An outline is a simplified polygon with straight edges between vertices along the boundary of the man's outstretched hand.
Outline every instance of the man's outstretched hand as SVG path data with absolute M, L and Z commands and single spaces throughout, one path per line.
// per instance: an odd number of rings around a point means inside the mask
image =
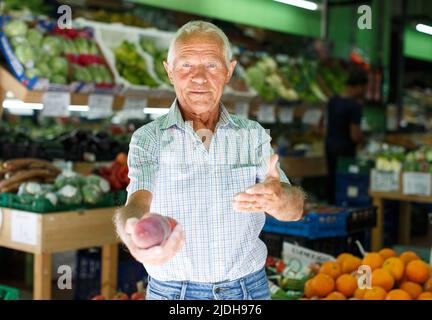
M 286 221 L 295 221 L 300 219 L 303 213 L 304 199 L 304 192 L 299 188 L 280 182 L 280 175 L 277 167 L 278 159 L 278 155 L 272 155 L 269 161 L 269 169 L 265 181 L 248 188 L 245 192 L 237 194 L 234 198 L 233 205 L 235 211 L 248 213 L 257 212 L 265 212 L 279 220 Z

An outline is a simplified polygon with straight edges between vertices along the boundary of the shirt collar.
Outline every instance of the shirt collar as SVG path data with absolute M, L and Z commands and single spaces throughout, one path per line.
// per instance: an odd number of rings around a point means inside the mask
M 161 125 L 161 129 L 166 129 L 174 125 L 175 125 L 182 129 L 185 129 L 185 122 L 178 106 L 177 99 L 175 99 L 170 108 L 166 118 Z M 232 117 L 222 102 L 221 103 L 221 111 L 219 121 L 217 127 L 223 127 L 229 124 L 236 126 L 239 125 L 234 121 Z

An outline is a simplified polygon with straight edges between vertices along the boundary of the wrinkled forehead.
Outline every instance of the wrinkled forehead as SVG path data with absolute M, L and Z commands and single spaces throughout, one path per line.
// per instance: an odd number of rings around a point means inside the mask
M 216 34 L 210 33 L 194 33 L 192 34 L 188 34 L 181 37 L 176 41 L 175 45 L 174 56 L 178 56 L 191 55 L 195 54 L 200 55 L 204 54 L 207 55 L 219 56 L 224 59 L 224 51 L 223 42 Z

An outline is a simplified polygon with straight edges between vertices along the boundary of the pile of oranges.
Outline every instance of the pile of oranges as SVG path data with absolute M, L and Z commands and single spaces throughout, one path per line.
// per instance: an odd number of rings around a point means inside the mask
M 305 283 L 304 292 L 304 299 L 343 300 L 349 299 L 356 300 L 432 300 L 432 267 L 425 262 L 421 260 L 417 254 L 411 251 L 404 252 L 398 256 L 394 250 L 386 248 L 378 252 L 367 253 L 362 259 L 348 253 L 343 253 L 338 256 L 336 261 L 328 261 L 321 264 L 319 271 L 316 275 Z M 361 274 L 357 272 L 360 266 L 370 266 L 371 273 L 371 288 L 362 289 L 358 287 L 358 278 Z

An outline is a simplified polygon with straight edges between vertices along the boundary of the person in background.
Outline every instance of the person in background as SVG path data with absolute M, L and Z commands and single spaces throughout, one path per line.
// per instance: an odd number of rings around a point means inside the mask
M 328 172 L 328 186 L 327 190 L 329 203 L 334 205 L 336 193 L 336 168 L 338 159 L 342 157 L 355 157 L 357 147 L 364 143 L 364 138 L 361 128 L 362 110 L 362 106 L 367 90 L 368 76 L 366 72 L 359 67 L 353 67 L 350 71 L 343 93 L 340 95 L 336 95 L 329 100 L 327 107 L 327 112 L 326 137 L 325 141 L 326 147 L 326 156 Z

